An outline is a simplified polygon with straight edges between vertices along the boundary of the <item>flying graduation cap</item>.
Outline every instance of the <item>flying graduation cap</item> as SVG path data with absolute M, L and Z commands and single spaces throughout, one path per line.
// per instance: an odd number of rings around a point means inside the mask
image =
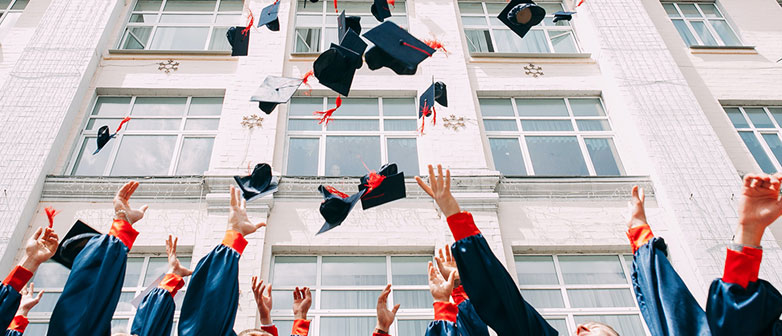
M 318 189 L 324 197 L 324 201 L 320 205 L 319 210 L 325 221 L 325 222 L 319 231 L 316 235 L 326 232 L 340 225 L 346 219 L 350 212 L 365 192 L 365 190 L 361 190 L 355 194 L 349 196 L 330 186 L 319 185 Z
M 258 102 L 261 110 L 267 114 L 269 114 L 275 109 L 278 104 L 287 103 L 296 91 L 304 81 L 303 79 L 286 77 L 272 76 L 267 76 L 264 81 L 252 96 L 251 95 L 250 101 Z
M 554 16 L 553 22 L 555 23 L 559 21 L 568 21 L 572 20 L 572 15 L 577 13 L 575 12 L 559 11 L 554 13 L 555 18 Z
M 245 27 L 237 26 L 235 27 L 230 27 L 226 34 L 228 41 L 232 48 L 232 52 L 231 56 L 247 56 L 250 37 L 250 30 Z
M 380 24 L 362 35 L 375 44 L 366 54 L 366 60 L 368 67 L 372 70 L 376 70 L 384 66 L 389 68 L 399 75 L 412 75 L 416 73 L 418 64 L 430 57 L 436 50 L 412 35 L 405 30 L 391 21 Z
M 346 16 L 344 9 L 338 17 L 338 36 L 340 44 L 348 29 L 353 30 L 356 34 L 360 34 L 361 32 L 360 16 Z
M 277 191 L 279 187 L 279 178 L 272 176 L 271 166 L 266 163 L 258 163 L 255 167 L 250 175 L 241 177 L 239 176 L 234 176 L 234 179 L 243 193 L 243 197 L 248 201 L 263 197 Z
M 389 6 L 388 0 L 375 0 L 371 6 L 371 13 L 379 22 L 383 22 L 387 18 L 392 16 Z
M 264 25 L 271 31 L 279 31 L 280 28 L 278 16 L 280 3 L 279 0 L 275 0 L 274 3 L 262 9 L 261 15 L 258 19 L 258 26 L 259 28 Z
M 530 29 L 532 27 L 540 23 L 544 18 L 546 13 L 544 8 L 537 5 L 531 0 L 511 0 L 501 12 L 498 16 L 498 19 L 516 33 L 519 37 L 523 38 Z
M 122 128 L 123 125 L 132 119 L 129 117 L 125 117 L 120 123 L 114 134 L 109 134 L 109 127 L 106 125 L 101 126 L 98 131 L 96 139 L 97 139 L 97 147 L 93 154 L 94 155 L 98 153 L 112 138 L 115 138 L 118 133 Z
M 397 167 L 396 163 L 387 163 L 381 167 L 379 172 L 372 171 L 361 178 L 361 183 L 358 187 L 360 191 L 367 190 L 361 198 L 362 206 L 364 210 L 406 197 L 406 191 L 403 172 L 397 172 Z
M 101 233 L 78 219 L 60 242 L 58 247 L 54 255 L 51 259 L 56 262 L 70 269 L 71 268 L 76 257 L 84 248 L 91 238 L 101 235 Z
M 348 96 L 356 70 L 362 67 L 363 63 L 362 57 L 367 47 L 367 45 L 353 28 L 347 24 L 347 17 L 343 33 L 339 38 L 340 44 L 338 45 L 332 43 L 329 49 L 320 54 L 313 64 L 314 75 L 319 81 L 323 85 L 330 88 L 341 95 Z
M 437 82 L 433 82 L 427 90 L 419 97 L 418 117 L 422 119 L 421 133 L 423 133 L 425 122 L 425 118 L 429 116 L 433 116 L 432 123 L 434 126 L 436 123 L 436 115 L 435 102 L 447 108 L 447 92 L 445 83 L 439 81 Z

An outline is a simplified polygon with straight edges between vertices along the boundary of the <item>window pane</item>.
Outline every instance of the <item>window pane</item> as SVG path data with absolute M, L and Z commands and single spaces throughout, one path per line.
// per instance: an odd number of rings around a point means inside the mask
M 164 9 L 164 11 L 215 11 L 216 0 L 168 0 Z
M 693 28 L 695 32 L 700 38 L 704 45 L 710 46 L 714 46 L 718 45 L 716 40 L 708 30 L 705 23 L 702 21 L 690 21 L 690 23 Z
M 334 119 L 328 124 L 327 129 L 329 131 L 379 131 L 379 120 L 375 119 L 371 120 L 353 119 Z
M 515 115 L 514 114 L 510 99 L 500 99 L 481 98 L 479 101 L 481 112 L 483 117 L 498 116 L 507 116 L 511 117 Z
M 503 4 L 496 3 L 492 3 L 488 2 L 490 3 L 486 3 L 487 12 L 490 17 L 496 17 L 501 11 L 505 6 L 504 2 Z
M 498 51 L 503 52 L 528 53 L 546 53 L 550 52 L 545 34 L 543 30 L 530 30 L 523 39 L 520 38 L 510 30 L 506 29 L 497 29 L 493 31 L 496 41 L 497 39 Z
M 135 131 L 142 130 L 179 130 L 182 120 L 181 118 L 173 119 L 151 119 L 133 118 L 126 126 L 127 130 Z
M 430 320 L 399 320 L 397 323 L 397 334 L 402 335 L 423 335 L 426 333 Z
M 386 119 L 384 122 L 384 131 L 417 131 L 417 125 L 416 120 L 412 119 L 406 120 L 399 120 Z
M 295 321 L 289 320 L 282 320 L 274 319 L 274 323 L 278 330 L 285 330 L 285 331 L 289 330 L 293 330 L 293 322 Z
M 576 121 L 579 131 L 609 131 L 611 130 L 609 122 L 606 120 L 578 120 Z
M 782 125 L 782 108 L 768 108 L 769 111 L 777 123 L 778 125 Z
M 585 138 L 584 140 L 596 173 L 599 176 L 622 176 L 617 152 L 612 139 L 606 138 Z
M 396 162 L 398 166 L 399 171 L 407 172 L 408 176 L 413 176 L 419 174 L 419 166 L 417 148 L 417 140 L 414 138 L 387 138 L 387 150 L 388 162 Z
M 318 120 L 312 119 L 288 119 L 288 130 L 293 131 L 321 131 L 322 127 L 321 124 L 318 124 Z
M 119 124 L 123 120 L 120 118 L 90 118 L 87 123 L 85 130 L 95 130 L 97 131 L 100 127 L 104 126 L 108 126 L 109 130 L 116 130 Z
M 485 17 L 481 16 L 463 16 L 462 18 L 462 22 L 464 26 L 479 26 L 483 27 L 488 26 L 488 24 Z
M 169 169 L 177 139 L 177 136 L 149 136 L 127 135 L 122 138 L 118 153 L 111 171 L 111 176 L 139 176 L 144 175 L 151 176 L 168 174 Z
M 125 41 L 121 48 L 124 49 L 145 49 L 148 45 L 148 41 L 153 27 L 128 27 L 126 31 Z
M 133 311 L 134 307 L 130 302 L 131 301 L 132 301 L 135 296 L 135 292 L 122 292 L 120 296 L 119 301 L 115 310 L 117 312 L 129 312 Z
M 41 300 L 36 306 L 31 309 L 31 312 L 36 313 L 41 313 L 52 312 L 61 294 L 62 293 L 56 292 L 50 292 L 46 291 L 42 296 Z M 40 335 L 47 335 L 45 333 Z
M 666 12 L 669 16 L 670 17 L 678 17 L 679 15 L 678 11 L 676 9 L 673 4 L 667 3 L 669 4 L 663 4 L 663 6 Z
M 225 51 L 231 50 L 231 46 L 226 37 L 226 34 L 229 28 L 227 27 L 215 27 L 212 31 L 212 36 L 210 41 L 208 50 Z
M 288 290 L 273 290 L 272 292 L 273 310 L 283 311 L 288 314 L 292 314 L 293 313 L 292 309 L 293 299 L 292 291 Z M 314 302 L 317 296 L 315 294 L 313 288 L 313 294 L 312 296 Z M 313 302 L 313 308 L 317 305 Z
M 193 137 L 183 138 L 183 143 L 178 162 L 176 173 L 176 175 L 202 175 L 208 170 L 212 152 L 214 140 L 212 137 L 201 137 L 197 138 Z
M 679 7 L 681 11 L 685 17 L 702 17 L 694 4 L 678 4 Z
M 634 307 L 634 302 L 633 295 L 629 289 L 574 289 L 567 291 L 571 304 L 572 308 L 592 308 L 615 307 Z
M 534 167 L 535 175 L 554 176 L 586 176 L 589 174 L 587 169 L 576 137 L 556 136 L 527 136 L 526 139 L 531 161 Z
M 291 99 L 289 111 L 289 116 L 305 116 L 312 117 L 314 111 L 323 111 L 323 98 L 317 97 L 295 97 Z
M 724 108 L 729 117 L 733 125 L 737 128 L 747 128 L 750 126 L 738 108 Z M 777 117 L 775 114 L 775 120 Z
M 339 116 L 379 116 L 378 100 L 374 98 L 344 98 L 342 101 L 342 105 L 339 110 Z M 328 102 L 328 106 L 335 106 L 335 99 L 330 98 Z
M 736 35 L 728 24 L 725 20 L 712 20 L 709 21 L 713 28 L 720 37 L 726 46 L 740 46 L 741 43 Z
M 516 99 L 519 116 L 539 116 L 543 117 L 554 116 L 569 116 L 564 99 Z
M 774 167 L 766 153 L 761 146 L 753 132 L 739 132 L 740 136 L 751 153 L 762 170 L 766 173 L 772 173 L 776 172 L 776 168 Z
M 128 257 L 124 281 L 123 283 L 123 287 L 134 287 L 138 286 L 141 276 L 144 259 L 143 257 Z
M 377 299 L 381 292 L 380 290 L 364 291 L 321 291 L 321 309 L 375 309 L 377 304 Z
M 485 119 L 483 120 L 485 131 L 518 131 L 517 124 L 515 120 L 499 120 Z
M 543 2 L 538 2 L 538 5 L 544 8 L 546 12 L 547 16 L 548 14 L 549 16 L 558 11 L 562 11 L 563 10 L 562 5 L 561 3 L 547 2 L 549 3 Z
M 243 19 L 241 14 L 218 14 L 215 23 L 221 25 L 229 25 L 234 26 L 239 25 L 239 26 L 243 25 Z M 217 35 L 222 37 L 226 36 L 225 31 L 227 31 L 228 27 L 222 27 L 223 31 L 222 35 Z M 228 39 L 222 39 L 227 40 Z
M 316 283 L 316 257 L 294 256 L 276 256 L 274 260 L 273 279 L 272 283 L 277 286 L 314 286 Z
M 774 124 L 773 124 L 763 108 L 744 108 L 744 110 L 747 115 L 752 122 L 753 125 L 758 128 L 774 128 Z
M 136 7 L 135 5 L 134 11 L 159 11 L 161 7 L 162 1 L 163 0 L 137 0 Z
M 504 175 L 527 175 L 527 174 L 518 139 L 514 138 L 510 139 L 500 138 L 490 138 L 489 142 L 495 167 L 499 171 Z
M 222 108 L 223 101 L 223 97 L 206 98 L 204 97 L 192 97 L 191 102 L 188 114 L 190 116 L 216 116 L 220 115 Z
M 698 43 L 694 36 L 686 24 L 684 20 L 678 19 L 671 20 L 675 27 L 686 44 L 688 46 L 697 45 Z
M 416 117 L 417 115 L 415 100 L 410 98 L 383 98 L 383 112 L 384 116 L 401 116 Z
M 244 2 L 243 0 L 221 0 L 219 6 L 219 11 L 223 12 L 224 11 L 242 11 Z
M 140 97 L 136 99 L 131 115 L 136 116 L 179 116 L 183 115 L 187 98 L 183 97 L 167 97 L 163 98 L 157 97 Z
M 87 137 L 82 144 L 81 150 L 74 167 L 73 175 L 80 176 L 99 176 L 103 175 L 107 163 L 112 152 L 113 146 L 116 142 L 116 139 L 108 142 L 98 154 L 92 155 L 97 148 L 97 142 L 95 137 Z
M 391 256 L 392 278 L 392 283 L 395 285 L 428 285 L 428 277 L 426 273 L 428 262 L 432 261 L 432 257 L 426 256 Z
M 461 14 L 484 14 L 483 8 L 481 3 L 479 2 L 458 2 L 458 6 Z
M 705 4 L 699 4 L 699 6 L 702 11 L 707 18 L 721 18 L 722 16 L 714 4 L 707 4 L 703 3 Z
M 161 23 L 203 23 L 207 24 L 212 23 L 214 17 L 210 14 L 200 14 L 196 15 L 188 14 L 162 14 L 160 20 Z
M 92 115 L 109 116 L 123 116 L 127 115 L 131 98 L 129 97 L 99 97 L 96 102 Z
M 287 175 L 292 176 L 308 176 L 317 175 L 319 146 L 319 139 L 315 138 L 291 138 L 289 141 L 287 168 Z
M 538 309 L 541 308 L 564 308 L 564 301 L 560 290 L 552 289 L 554 290 L 542 290 L 522 289 L 521 293 L 523 297 L 529 304 Z
M 149 49 L 158 50 L 203 50 L 210 30 L 208 27 L 158 27 Z
M 150 257 L 149 259 L 147 268 L 144 275 L 143 286 L 148 286 L 154 282 L 161 275 L 165 274 L 168 269 L 168 262 L 167 257 Z M 187 265 L 181 259 L 180 260 L 183 265 Z
M 297 1 L 297 13 L 322 13 L 323 11 L 323 5 L 320 3 L 314 3 L 316 4 L 311 3 L 307 4 L 307 2 L 301 1 Z
M 320 44 L 320 28 L 296 28 L 296 39 L 295 52 L 318 52 Z
M 217 130 L 219 123 L 219 119 L 186 119 L 185 130 Z
M 605 112 L 601 103 L 599 99 L 593 98 L 587 99 L 569 99 L 570 106 L 574 116 L 605 116 Z
M 386 276 L 386 264 L 385 257 L 352 257 L 330 256 L 324 256 L 322 259 L 322 285 L 384 285 L 387 283 Z M 376 303 L 377 294 L 373 299 Z
M 768 146 L 776 158 L 779 163 L 782 164 L 782 143 L 776 132 L 771 134 L 762 134 L 762 135 Z
M 373 332 L 375 325 L 375 317 L 321 317 L 320 322 L 320 335 L 367 335 Z
M 644 336 L 646 335 L 639 315 L 584 315 L 580 316 L 575 316 L 575 322 L 577 325 L 585 322 L 594 321 L 600 322 L 612 326 L 621 336 Z
M 465 29 L 465 36 L 468 44 L 469 52 L 473 53 L 476 52 L 493 52 L 495 51 L 491 41 L 490 35 L 488 30 L 478 29 Z
M 627 280 L 623 271 L 619 260 L 617 256 L 558 256 L 559 262 L 565 284 L 627 284 Z
M 64 287 L 66 281 L 71 271 L 58 263 L 50 261 L 48 261 L 41 264 L 36 272 L 32 281 L 38 288 L 60 288 Z
M 555 30 L 549 32 L 549 33 L 554 50 L 554 52 L 561 53 L 574 53 L 578 52 L 573 34 L 573 32 L 569 30 L 565 31 L 559 31 Z M 568 22 L 566 21 L 559 21 L 562 22 Z
M 400 309 L 425 309 L 432 308 L 433 300 L 429 290 L 394 290 L 394 304 L 400 304 L 402 305 Z M 375 297 L 375 302 L 378 300 Z
M 325 174 L 328 176 L 362 176 L 366 174 L 366 170 L 363 166 L 372 167 L 380 166 L 380 137 L 354 136 L 327 136 L 326 141 Z
M 546 321 L 555 329 L 556 329 L 560 336 L 561 335 L 569 335 L 569 332 L 567 327 L 567 323 L 565 319 L 554 319 L 546 318 Z
M 522 129 L 526 131 L 573 131 L 573 128 L 571 120 L 522 120 Z
M 520 285 L 544 285 L 559 284 L 556 273 L 553 261 L 552 256 L 515 256 L 515 263 L 518 281 Z
M 122 333 L 129 333 L 128 319 L 112 319 L 111 322 L 111 333 L 109 334 Z

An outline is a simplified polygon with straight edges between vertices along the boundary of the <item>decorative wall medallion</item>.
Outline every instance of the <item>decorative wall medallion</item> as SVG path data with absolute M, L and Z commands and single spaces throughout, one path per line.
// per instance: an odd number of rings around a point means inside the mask
M 541 67 L 531 63 L 525 66 L 524 65 L 525 74 L 536 78 L 545 74 L 543 72 Z
M 466 128 L 464 117 L 456 117 L 455 115 L 451 114 L 450 116 L 442 118 L 444 125 L 445 128 L 451 129 L 455 131 L 457 131 L 462 128 Z
M 241 123 L 242 126 L 251 129 L 256 128 L 254 127 L 262 128 L 262 123 L 264 119 L 256 114 L 254 114 L 247 116 L 243 116 L 243 119 Z
M 166 61 L 162 61 L 158 63 L 159 67 L 158 70 L 163 71 L 168 74 L 172 71 L 177 71 L 180 64 L 180 63 L 175 61 L 171 59 L 170 59 Z

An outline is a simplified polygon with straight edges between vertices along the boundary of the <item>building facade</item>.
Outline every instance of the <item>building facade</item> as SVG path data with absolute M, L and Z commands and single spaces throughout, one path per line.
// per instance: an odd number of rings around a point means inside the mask
M 711 281 L 721 275 L 726 245 L 736 225 L 741 176 L 747 172 L 782 172 L 782 8 L 776 0 L 695 0 L 676 2 L 653 0 L 618 0 L 540 1 L 549 15 L 521 41 L 495 18 L 505 1 L 396 0 L 391 20 L 421 39 L 437 38 L 446 48 L 421 64 L 415 76 L 399 76 L 388 70 L 358 69 L 351 92 L 326 128 L 311 113 L 333 107 L 336 94 L 314 80 L 268 116 L 248 99 L 267 75 L 300 77 L 310 70 L 315 57 L 337 38 L 334 2 L 280 0 L 280 31 L 252 28 L 248 56 L 232 58 L 225 34 L 229 26 L 246 26 L 250 12 L 258 14 L 271 0 L 0 0 L 0 269 L 7 270 L 21 257 L 24 238 L 46 223 L 45 206 L 61 209 L 53 227 L 62 236 L 78 218 L 107 233 L 113 215 L 111 198 L 128 178 L 142 182 L 131 203 L 150 205 L 130 257 L 122 297 L 114 319 L 115 332 L 127 329 L 135 311 L 129 301 L 166 270 L 164 239 L 170 234 L 179 236 L 182 259 L 192 266 L 220 241 L 226 226 L 229 185 L 255 163 L 268 162 L 282 178 L 279 193 L 247 204 L 252 218 L 269 224 L 251 237 L 240 262 L 240 302 L 235 330 L 259 325 L 249 281 L 254 274 L 274 283 L 274 320 L 283 331 L 292 323 L 290 290 L 297 285 L 314 288 L 312 336 L 367 335 L 373 330 L 375 299 L 386 283 L 393 283 L 392 303 L 402 303 L 392 335 L 421 335 L 432 316 L 425 266 L 437 249 L 453 241 L 444 219 L 411 177 L 426 174 L 426 165 L 440 163 L 452 170 L 455 196 L 475 216 L 477 224 L 526 297 L 563 334 L 572 334 L 577 323 L 595 319 L 614 325 L 622 335 L 647 335 L 629 281 L 632 256 L 624 231 L 630 187 L 637 184 L 646 189 L 648 216 L 654 232 L 668 241 L 671 261 L 702 305 Z M 317 185 L 330 184 L 349 193 L 357 189 L 358 177 L 386 162 L 397 162 L 407 177 L 407 198 L 368 211 L 354 210 L 342 226 L 316 237 L 322 222 Z M 30 315 L 29 335 L 41 335 L 67 276 L 65 268 L 47 262 L 32 280 L 47 293 Z M 423 135 L 418 131 L 417 98 L 435 79 L 448 83 L 448 107 L 438 107 L 436 126 L 427 121 Z M 761 276 L 780 288 L 782 226 L 773 226 L 765 236 Z M 133 118 L 120 135 L 94 156 L 96 130 L 103 124 L 115 129 L 125 115 Z M 363 32 L 378 24 L 369 11 L 370 2 L 341 0 L 337 7 L 361 18 Z M 576 10 L 573 20 L 554 23 L 552 14 L 559 10 Z

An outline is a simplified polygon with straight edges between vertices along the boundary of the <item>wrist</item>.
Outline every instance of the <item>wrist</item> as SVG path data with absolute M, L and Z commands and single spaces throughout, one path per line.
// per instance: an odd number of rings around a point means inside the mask
M 36 260 L 25 254 L 19 264 L 19 266 L 25 267 L 24 268 L 32 273 L 35 273 L 41 262 L 39 262 Z
M 21 307 L 17 310 L 15 316 L 22 316 L 26 317 L 29 313 L 29 310 L 31 309 L 25 309 Z
M 388 334 L 389 328 L 390 330 L 390 325 L 388 326 L 386 326 L 378 324 L 375 329 L 374 332 L 375 333 L 384 334 Z
M 733 241 L 738 244 L 753 246 L 760 246 L 763 234 L 764 234 L 765 228 L 759 228 L 740 224 L 738 231 L 735 236 Z
M 114 219 L 117 220 L 122 220 L 127 222 L 131 224 L 133 224 L 134 223 L 130 221 L 128 215 L 127 216 L 127 211 L 123 209 L 118 209 L 120 210 L 115 210 L 115 214 Z
M 272 325 L 273 323 L 273 322 L 270 316 L 261 316 L 260 320 L 262 325 Z
M 307 313 L 296 313 L 294 316 L 295 319 L 300 320 L 307 320 Z

